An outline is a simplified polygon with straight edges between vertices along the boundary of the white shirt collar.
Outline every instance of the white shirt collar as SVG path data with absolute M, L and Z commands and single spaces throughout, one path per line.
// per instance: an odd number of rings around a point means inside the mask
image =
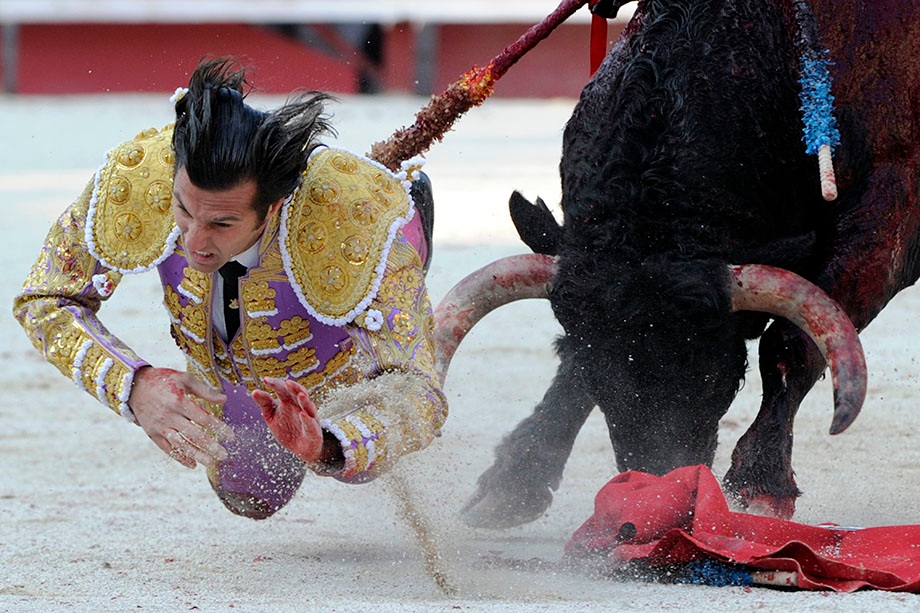
M 243 252 L 230 259 L 238 262 L 247 268 L 252 268 L 258 265 L 259 261 L 259 246 L 261 242 L 261 236 L 252 246 Z

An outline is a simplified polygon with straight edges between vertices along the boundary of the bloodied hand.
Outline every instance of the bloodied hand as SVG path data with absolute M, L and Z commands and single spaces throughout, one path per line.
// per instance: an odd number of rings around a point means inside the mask
M 232 429 L 214 416 L 195 401 L 194 396 L 209 402 L 221 404 L 227 399 L 224 395 L 213 391 L 189 373 L 168 369 L 145 367 L 136 373 L 128 403 L 138 423 L 153 442 L 168 455 L 185 466 L 193 469 L 198 463 L 208 466 L 227 457 L 227 453 L 220 443 L 234 438 Z
M 280 444 L 306 462 L 316 462 L 321 460 L 323 455 L 324 434 L 317 416 L 317 409 L 304 388 L 295 381 L 266 377 L 263 382 L 274 391 L 277 398 L 262 390 L 254 390 L 251 397 L 258 404 L 271 431 Z

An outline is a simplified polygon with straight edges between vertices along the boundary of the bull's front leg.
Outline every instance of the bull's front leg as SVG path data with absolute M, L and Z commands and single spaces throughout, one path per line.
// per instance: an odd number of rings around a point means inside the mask
M 790 519 L 795 512 L 795 502 L 800 493 L 797 487 L 791 462 L 794 418 L 801 402 L 823 371 L 825 362 L 816 345 L 800 330 L 785 320 L 778 320 L 771 325 L 760 340 L 760 370 L 763 381 L 763 396 L 760 410 L 753 423 L 737 444 L 732 455 L 732 465 L 724 479 L 725 492 L 751 512 Z
M 466 524 L 481 528 L 506 528 L 524 524 L 539 518 L 552 503 L 552 492 L 560 486 L 564 468 L 578 433 L 595 405 L 594 401 L 585 388 L 581 375 L 570 352 L 565 349 L 563 340 L 558 349 L 561 361 L 551 385 L 531 415 L 519 423 L 515 429 L 505 437 L 495 451 L 495 462 L 478 479 L 477 490 L 461 510 L 461 518 Z
M 858 330 L 864 329 L 898 291 L 913 284 L 920 276 L 920 170 L 916 162 L 880 165 L 867 176 L 863 193 L 850 196 L 857 204 L 841 203 L 842 215 L 835 220 L 828 260 L 824 263 L 818 284 L 842 306 Z M 785 321 L 776 321 L 760 341 L 760 363 L 764 392 L 760 413 L 734 450 L 732 465 L 725 477 L 726 492 L 734 495 L 751 510 L 788 518 L 792 516 L 798 494 L 791 462 L 793 423 L 799 404 L 823 372 L 825 362 L 814 344 L 801 332 Z

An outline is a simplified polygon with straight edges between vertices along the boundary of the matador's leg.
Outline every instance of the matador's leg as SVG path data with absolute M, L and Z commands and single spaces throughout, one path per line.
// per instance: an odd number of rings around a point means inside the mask
M 266 519 L 290 501 L 302 482 L 306 471 L 305 463 L 279 444 L 269 430 L 260 409 L 249 396 L 246 388 L 231 388 L 223 390 L 228 397 L 224 406 L 223 420 L 234 429 L 235 439 L 223 444 L 229 455 L 226 460 L 217 463 L 208 473 L 210 483 L 224 505 L 233 513 L 254 519 Z

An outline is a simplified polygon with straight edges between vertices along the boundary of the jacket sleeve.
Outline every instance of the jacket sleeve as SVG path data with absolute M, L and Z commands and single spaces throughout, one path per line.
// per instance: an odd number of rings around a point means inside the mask
M 81 195 L 62 215 L 50 229 L 40 253 L 19 295 L 14 299 L 13 314 L 24 328 L 32 343 L 50 362 L 80 387 L 105 405 L 133 421 L 133 417 L 127 404 L 135 371 L 148 364 L 106 330 L 96 316 L 102 301 L 110 295 L 122 277 L 119 273 L 105 268 L 90 254 L 85 238 L 87 216 L 96 182 L 92 180 Z
M 345 466 L 338 474 L 316 469 L 346 482 L 365 482 L 387 471 L 399 457 L 427 447 L 438 434 L 447 417 L 447 402 L 441 390 L 434 363 L 433 316 L 418 253 L 399 236 L 392 245 L 378 293 L 367 309 L 346 327 L 367 367 L 364 381 L 336 389 L 323 399 L 318 411 L 325 431 L 335 434 L 341 444 L 345 458 Z

